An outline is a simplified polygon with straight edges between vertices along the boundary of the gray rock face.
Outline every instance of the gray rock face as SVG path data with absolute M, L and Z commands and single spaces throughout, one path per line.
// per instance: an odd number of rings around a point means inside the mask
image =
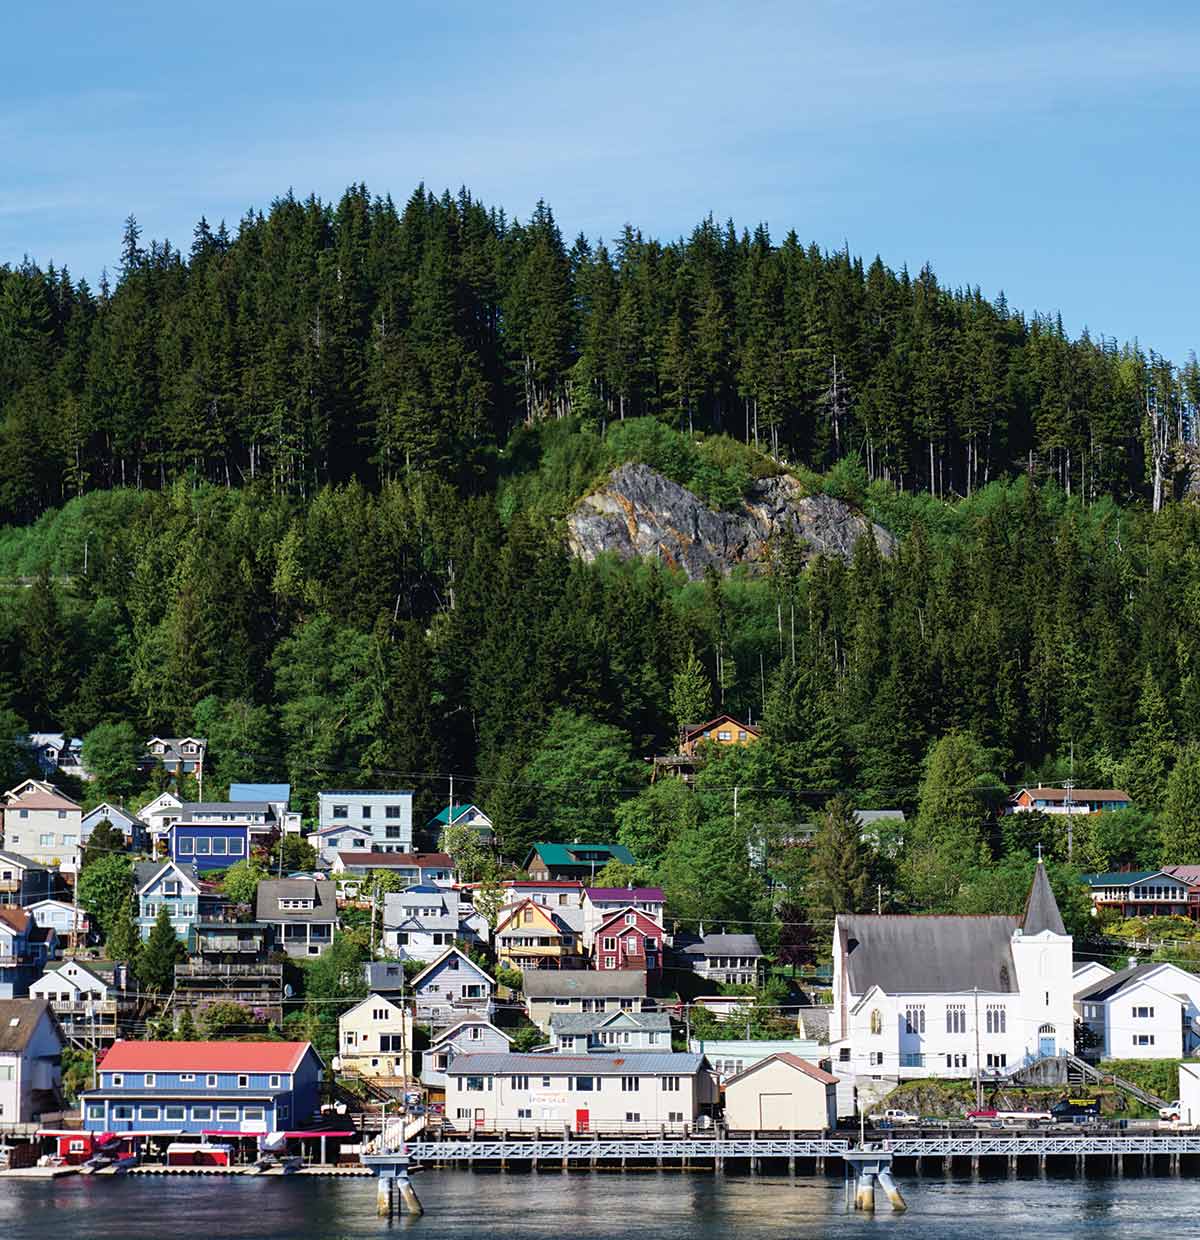
M 803 542 L 808 560 L 822 554 L 850 558 L 855 544 L 872 524 L 842 501 L 824 495 L 804 496 L 800 483 L 785 475 L 756 481 L 740 510 L 715 513 L 690 491 L 642 464 L 627 464 L 615 470 L 606 486 L 582 499 L 568 517 L 568 541 L 573 552 L 588 562 L 607 551 L 622 557 L 653 556 L 683 570 L 692 581 L 702 577 L 708 564 L 725 574 L 738 564 L 764 560 L 773 537 L 788 529 Z M 874 523 L 874 536 L 882 554 L 891 556 L 896 542 L 887 530 Z

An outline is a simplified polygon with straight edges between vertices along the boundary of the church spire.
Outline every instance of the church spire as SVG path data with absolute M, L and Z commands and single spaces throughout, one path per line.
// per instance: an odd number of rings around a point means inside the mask
M 1039 855 L 1025 909 L 1022 928 L 1025 935 L 1032 935 L 1047 931 L 1060 935 L 1066 935 L 1066 930 L 1042 860 Z

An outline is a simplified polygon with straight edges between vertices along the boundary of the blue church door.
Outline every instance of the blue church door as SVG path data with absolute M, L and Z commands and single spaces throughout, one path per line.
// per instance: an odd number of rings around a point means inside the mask
M 1039 1057 L 1055 1057 L 1057 1053 L 1055 1032 L 1053 1026 L 1042 1026 L 1039 1030 Z

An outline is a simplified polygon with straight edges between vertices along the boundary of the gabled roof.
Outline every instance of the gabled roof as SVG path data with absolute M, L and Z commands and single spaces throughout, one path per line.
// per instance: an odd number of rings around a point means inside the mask
M 438 824 L 443 826 L 452 825 L 465 818 L 478 817 L 491 822 L 487 814 L 474 803 L 448 805 L 441 810 L 430 820 L 428 825 Z
M 1076 788 L 1071 791 L 1070 795 L 1072 802 L 1095 801 L 1131 801 L 1132 799 L 1128 792 L 1118 789 L 1098 789 Z M 1019 789 L 1010 800 L 1015 801 L 1024 793 L 1035 799 L 1056 802 L 1065 802 L 1068 795 L 1067 790 L 1060 788 L 1036 787 Z
M 8 803 L 8 808 L 16 809 L 81 810 L 80 805 L 57 790 L 49 791 L 39 787 L 30 789 L 26 792 L 13 797 Z
M 751 956 L 760 957 L 764 955 L 756 936 L 752 934 L 737 934 L 711 933 L 700 937 L 683 935 L 676 940 L 678 949 L 682 954 L 690 956 L 726 955 Z
M 193 863 L 183 863 L 167 859 L 161 862 L 138 862 L 134 867 L 136 894 L 141 895 L 166 871 L 171 870 L 176 871 L 182 879 L 190 883 L 199 891 L 200 883 L 197 870 Z
M 1127 987 L 1147 981 L 1155 974 L 1165 969 L 1171 969 L 1175 967 L 1166 962 L 1156 962 L 1136 965 L 1110 974 L 1075 994 L 1075 1001 L 1091 1001 L 1102 1002 L 1108 1000 Z
M 397 1014 L 402 1013 L 404 1009 L 386 996 L 377 992 L 373 992 L 343 1014 L 339 1019 L 346 1019 L 369 1004 L 383 1004 Z
M 615 843 L 584 843 L 564 844 L 540 842 L 534 844 L 526 857 L 523 868 L 528 868 L 535 855 L 546 865 L 558 867 L 569 866 L 580 867 L 594 864 L 602 868 L 609 860 L 631 865 L 636 864 L 634 857 L 623 845 Z
M 138 822 L 137 816 L 120 807 L 107 802 L 103 802 L 84 813 L 82 821 L 86 823 L 91 818 L 107 819 L 115 825 L 123 822 L 131 826 Z
M 840 915 L 835 920 L 835 949 L 843 954 L 850 994 L 861 995 L 877 984 L 885 993 L 957 993 L 977 987 L 987 993 L 1009 993 L 1018 989 L 1010 942 L 1022 919 L 1008 916 L 913 915 Z
M 646 993 L 646 973 L 641 970 L 580 970 L 535 969 L 524 971 L 523 992 L 527 998 L 613 997 L 617 998 L 644 997 Z
M 684 740 L 689 741 L 725 723 L 730 724 L 734 727 L 757 737 L 761 735 L 761 730 L 757 727 L 741 721 L 729 714 L 723 713 L 703 723 L 689 724 L 684 726 L 682 730 Z
M 49 1001 L 42 999 L 2 999 L 0 1003 L 0 1053 L 19 1054 L 27 1047 L 43 1018 L 48 1017 L 53 1022 Z
M 145 1041 L 117 1040 L 97 1065 L 101 1071 L 135 1071 L 254 1072 L 282 1073 L 294 1071 L 313 1046 L 308 1042 L 169 1041 Z
M 529 897 L 525 897 L 516 903 L 506 906 L 493 931 L 493 938 L 512 928 L 527 932 L 532 927 L 524 926 L 513 927 L 514 918 L 526 910 L 535 910 L 543 923 L 547 923 L 561 934 L 574 933 L 578 928 L 560 914 L 568 912 L 580 913 L 580 910 L 562 909 L 541 904 Z
M 77 959 L 71 959 L 47 965 L 46 971 L 43 975 L 43 979 L 54 974 L 61 974 L 72 966 L 100 985 L 105 986 L 112 985 L 113 978 L 105 978 L 96 973 L 83 962 Z M 71 974 L 66 974 L 68 982 Z
M 600 934 L 611 926 L 614 922 L 621 921 L 624 929 L 636 929 L 637 927 L 624 927 L 624 918 L 626 914 L 632 914 L 640 922 L 645 921 L 656 933 L 662 934 L 662 928 L 650 913 L 632 906 L 614 907 L 607 911 L 596 929 L 596 933 Z M 641 933 L 651 933 L 648 929 Z
M 469 967 L 494 985 L 496 981 L 491 975 L 457 947 L 451 946 L 411 979 L 411 986 L 414 990 L 442 965 L 451 956 L 457 956 Z
M 206 802 L 184 803 L 182 807 L 185 824 L 197 813 L 223 813 L 232 815 L 265 814 L 271 812 L 273 806 L 265 801 L 243 801 L 239 802 Z M 238 825 L 236 822 L 227 825 Z
M 553 1033 L 563 1035 L 588 1034 L 607 1028 L 627 1027 L 656 1032 L 670 1032 L 671 1024 L 669 1015 L 665 1012 L 640 1012 L 620 1010 L 614 1012 L 594 1013 L 555 1013 L 551 1015 L 550 1026 Z
M 1023 920 L 1023 934 L 1033 935 L 1048 931 L 1056 935 L 1066 935 L 1066 930 L 1042 861 L 1039 859 L 1035 868 L 1035 873 L 1027 899 Z
M 0 924 L 16 934 L 26 934 L 34 923 L 30 914 L 23 909 L 15 906 L 0 906 Z
M 47 868 L 45 864 L 8 850 L 0 850 L 0 861 L 22 869 L 27 869 L 43 870 Z
M 471 1018 L 469 1017 L 458 1022 L 442 1033 L 430 1039 L 430 1053 L 448 1042 L 453 1040 L 460 1031 L 470 1026 L 481 1026 L 492 1030 L 496 1033 L 507 1043 L 511 1044 L 512 1037 L 490 1022 L 481 1017 Z
M 725 1085 L 726 1090 L 771 1063 L 779 1062 L 826 1086 L 838 1084 L 838 1078 L 815 1065 L 790 1052 L 778 1052 L 768 1056 L 726 1080 Z

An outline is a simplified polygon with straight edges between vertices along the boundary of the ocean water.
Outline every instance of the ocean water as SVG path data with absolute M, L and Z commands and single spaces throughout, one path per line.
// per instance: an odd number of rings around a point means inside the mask
M 898 1177 L 910 1210 L 894 1216 L 881 1193 L 875 1216 L 845 1212 L 841 1178 L 785 1178 L 667 1172 L 537 1174 L 428 1170 L 413 1179 L 427 1213 L 418 1218 L 399 1215 L 391 1222 L 377 1218 L 373 1179 L 262 1179 L 136 1176 L 118 1178 L 70 1177 L 52 1181 L 0 1181 L 0 1240 L 228 1240 L 368 1238 L 404 1233 L 408 1240 L 499 1240 L 603 1240 L 632 1236 L 642 1240 L 796 1240 L 890 1236 L 929 1240 L 978 1240 L 982 1237 L 1051 1237 L 1164 1236 L 1190 1234 L 1200 1213 L 1200 1181 L 1189 1177 L 1070 1178 Z

